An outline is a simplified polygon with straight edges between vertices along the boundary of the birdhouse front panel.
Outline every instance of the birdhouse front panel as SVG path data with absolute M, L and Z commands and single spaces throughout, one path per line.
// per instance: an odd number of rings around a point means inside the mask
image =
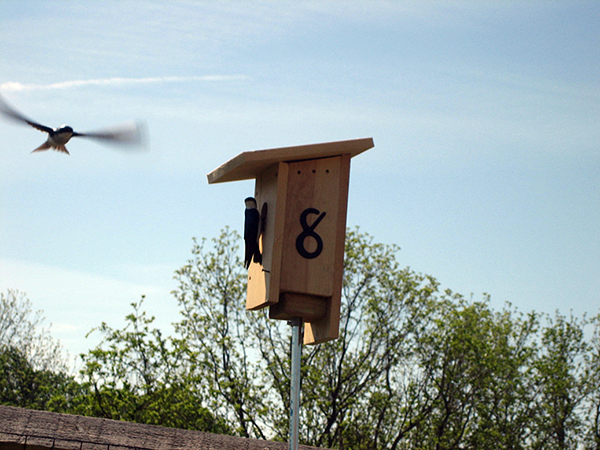
M 280 291 L 325 297 L 330 297 L 333 293 L 333 276 L 336 251 L 336 236 L 338 225 L 340 188 L 341 156 L 336 157 L 295 162 L 289 163 L 288 183 L 283 240 Z
M 350 155 L 336 156 L 288 163 L 284 170 L 286 187 L 278 192 L 285 194 L 285 207 L 282 227 L 275 230 L 280 233 L 275 241 L 275 248 L 281 248 L 281 264 L 274 268 L 274 275 L 271 279 L 271 288 L 279 291 L 279 301 L 271 306 L 270 317 L 284 320 L 300 316 L 307 323 L 304 344 L 313 344 L 337 338 L 340 312 L 348 189 L 350 165 Z

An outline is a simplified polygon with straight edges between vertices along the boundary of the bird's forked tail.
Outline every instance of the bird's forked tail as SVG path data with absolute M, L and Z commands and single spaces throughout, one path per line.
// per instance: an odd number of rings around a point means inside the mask
M 45 142 L 37 148 L 32 151 L 32 153 L 35 152 L 44 151 L 53 148 L 58 151 L 63 153 L 70 154 L 64 145 L 57 145 L 56 147 L 52 147 L 48 142 Z

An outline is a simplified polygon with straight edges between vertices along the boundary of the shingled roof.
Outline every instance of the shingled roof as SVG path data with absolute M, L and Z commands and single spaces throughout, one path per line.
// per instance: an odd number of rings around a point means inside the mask
M 131 449 L 146 450 L 229 450 L 235 449 L 254 450 L 283 450 L 289 448 L 286 443 L 259 440 L 149 425 L 145 425 L 107 419 L 55 413 L 4 406 L 0 406 L 0 450 L 40 450 L 44 449 L 73 450 L 127 450 Z M 313 449 L 313 447 L 299 446 L 305 450 Z

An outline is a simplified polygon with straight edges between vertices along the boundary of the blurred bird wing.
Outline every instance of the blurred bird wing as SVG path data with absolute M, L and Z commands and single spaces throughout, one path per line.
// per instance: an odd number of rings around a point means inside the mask
M 31 120 L 13 108 L 0 96 L 0 111 L 9 118 L 16 121 L 23 122 L 43 132 L 50 133 L 55 130 L 54 129 L 40 124 Z
M 130 145 L 141 145 L 145 144 L 146 136 L 146 128 L 144 123 L 140 122 L 129 122 L 116 126 L 90 132 L 80 133 L 74 132 L 73 137 L 84 137 L 91 138 L 115 144 Z

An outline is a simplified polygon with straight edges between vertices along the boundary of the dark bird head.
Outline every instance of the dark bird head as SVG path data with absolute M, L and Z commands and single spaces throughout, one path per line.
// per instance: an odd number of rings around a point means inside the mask
M 53 134 L 60 133 L 69 133 L 73 134 L 74 131 L 73 128 L 65 124 L 63 124 L 58 128 L 54 130 Z

